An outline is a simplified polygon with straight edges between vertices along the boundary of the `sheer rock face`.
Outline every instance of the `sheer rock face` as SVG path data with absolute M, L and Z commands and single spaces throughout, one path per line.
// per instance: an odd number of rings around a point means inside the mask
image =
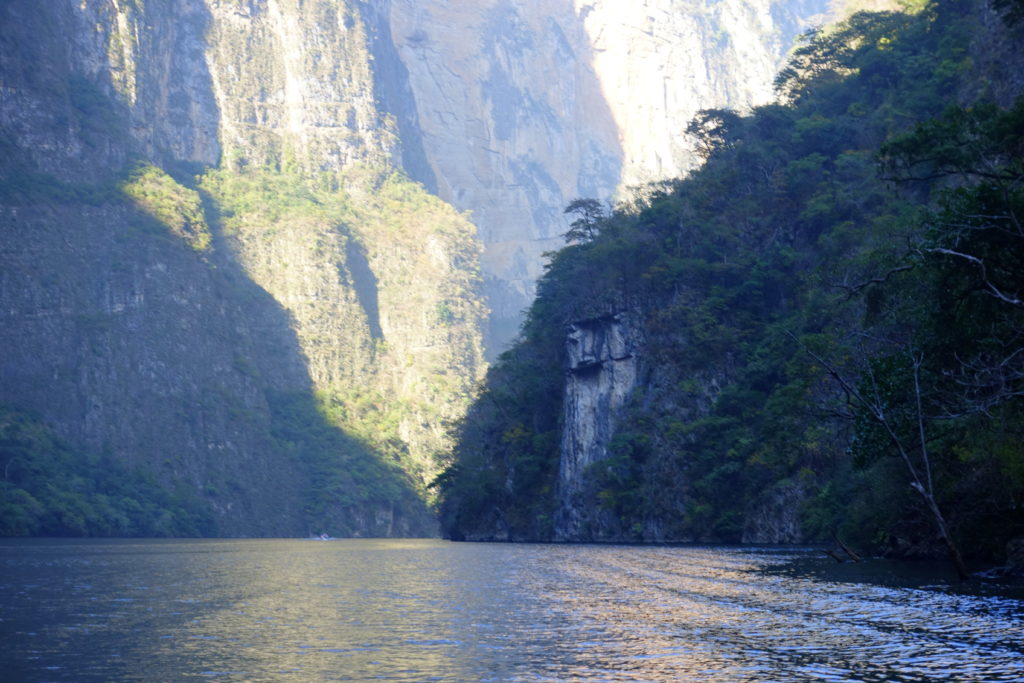
M 59 16 L 70 42 L 63 68 L 91 80 L 127 110 L 131 123 L 128 133 L 147 158 L 157 162 L 190 161 L 214 166 L 223 159 L 237 168 L 280 165 L 306 171 L 337 171 L 358 162 L 389 162 L 397 147 L 396 135 L 377 107 L 365 27 L 353 3 L 291 0 L 173 0 L 143 3 L 132 0 L 102 0 L 87 3 L 53 2 L 52 15 Z
M 244 2 L 221 0 L 192 0 L 207 6 L 211 21 L 205 35 L 207 61 L 220 116 L 220 136 L 226 163 L 235 166 L 279 164 L 305 171 L 338 171 L 358 163 L 380 164 L 390 162 L 398 147 L 394 128 L 377 107 L 366 26 L 353 2 L 285 0 L 251 0 Z
M 0 41 L 0 176 L 0 230 L 4 236 L 0 267 L 0 400 L 38 415 L 77 450 L 107 453 L 151 473 L 164 484 L 194 492 L 214 510 L 220 534 L 294 535 L 303 533 L 303 489 L 310 487 L 295 458 L 277 443 L 274 398 L 330 392 L 368 397 L 361 410 L 395 420 L 412 478 L 428 478 L 437 466 L 432 457 L 445 446 L 442 421 L 458 417 L 483 366 L 477 244 L 471 224 L 439 201 L 396 195 L 376 204 L 365 180 L 348 187 L 349 218 L 328 219 L 319 214 L 266 217 L 260 205 L 228 218 L 209 200 L 203 208 L 215 236 L 209 250 L 193 249 L 169 233 L 155 214 L 118 193 L 129 165 L 139 159 L 169 170 L 183 180 L 211 165 L 238 172 L 263 167 L 308 178 L 321 171 L 336 179 L 362 166 L 383 167 L 401 156 L 392 119 L 378 109 L 368 33 L 355 4 L 321 0 L 28 1 L 13 0 L 0 6 L 4 31 Z M 411 535 L 430 530 L 425 507 L 341 510 L 334 533 Z M 394 496 L 395 482 L 381 482 L 382 497 Z M 349 439 L 351 451 L 367 448 Z
M 822 19 L 828 3 L 818 0 L 645 0 L 639 3 L 574 0 L 593 53 L 593 65 L 620 136 L 622 148 L 621 185 L 630 186 L 679 176 L 696 166 L 691 140 L 683 134 L 686 126 L 699 109 L 726 107 L 743 110 L 771 101 L 773 79 L 798 33 Z
M 569 224 L 561 211 L 575 197 L 611 198 L 621 187 L 676 176 L 694 166 L 691 144 L 683 130 L 698 109 L 729 106 L 743 108 L 770 101 L 772 80 L 796 34 L 825 11 L 827 0 L 646 0 L 626 3 L 608 0 L 554 0 L 542 3 L 513 0 L 479 0 L 457 4 L 435 0 L 390 0 L 390 35 L 408 74 L 430 175 L 440 197 L 473 215 L 485 245 L 483 267 L 492 314 L 488 339 L 492 354 L 501 350 L 514 335 L 542 268 L 542 253 L 557 248 Z
M 643 341 L 637 328 L 625 312 L 604 317 L 576 322 L 569 329 L 566 341 L 566 351 L 568 363 L 564 404 L 564 425 L 560 451 L 555 539 L 570 541 L 608 539 L 602 528 L 600 511 L 594 507 L 595 492 L 588 490 L 588 470 L 609 456 L 608 450 L 619 417 L 638 381 L 639 371 L 639 356 Z
M 619 180 L 619 137 L 594 73 L 588 41 L 572 5 L 566 1 L 534 3 L 487 0 L 471 3 L 422 2 L 414 0 L 392 0 L 389 18 L 396 48 L 409 74 L 409 83 L 416 102 L 423 145 L 440 196 L 460 209 L 470 210 L 485 244 L 483 267 L 492 314 L 491 344 L 495 352 L 515 334 L 521 313 L 532 298 L 533 284 L 541 272 L 541 253 L 558 247 L 567 225 L 561 211 L 574 196 L 609 197 Z

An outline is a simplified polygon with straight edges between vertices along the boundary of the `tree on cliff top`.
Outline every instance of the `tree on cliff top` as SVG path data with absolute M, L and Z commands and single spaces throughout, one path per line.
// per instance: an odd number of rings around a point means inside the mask
M 564 214 L 573 214 L 578 217 L 570 224 L 570 228 L 563 236 L 567 243 L 584 243 L 593 241 L 599 234 L 602 222 L 607 218 L 607 212 L 598 200 L 590 198 L 578 198 L 571 201 L 564 210 Z

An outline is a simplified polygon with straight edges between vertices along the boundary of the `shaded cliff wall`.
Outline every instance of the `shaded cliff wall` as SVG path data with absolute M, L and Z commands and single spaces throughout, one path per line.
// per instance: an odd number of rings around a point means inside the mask
M 225 263 L 199 258 L 186 246 L 160 233 L 163 226 L 127 205 L 107 204 L 94 207 L 71 202 L 40 206 L 10 202 L 2 212 L 6 245 L 0 291 L 4 317 L 1 334 L 3 401 L 43 417 L 64 438 L 84 451 L 112 454 L 134 468 L 145 470 L 170 487 L 182 486 L 203 497 L 214 511 L 220 533 L 232 535 L 296 534 L 302 531 L 301 491 L 305 485 L 301 465 L 275 451 L 268 391 L 308 393 L 309 385 L 287 317 L 273 301 Z
M 140 154 L 159 163 L 184 160 L 212 164 L 219 160 L 218 127 L 219 114 L 201 40 L 212 19 L 204 4 L 187 0 L 153 4 L 144 16 L 138 2 L 113 0 L 84 3 L 63 2 L 33 3 L 16 0 L 4 3 L 2 91 L 3 125 L 13 152 L 36 170 L 74 181 L 93 181 L 122 166 L 130 154 Z
M 378 111 L 366 28 L 353 5 L 333 2 L 179 0 L 162 4 L 124 1 L 37 3 L 17 0 L 3 4 L 0 99 L 3 259 L 2 402 L 35 413 L 78 450 L 103 451 L 199 498 L 214 511 L 220 534 L 304 534 L 314 522 L 338 534 L 429 534 L 431 522 L 420 496 L 444 444 L 442 422 L 460 415 L 481 365 L 478 247 L 472 225 L 441 202 L 397 177 L 388 166 L 402 155 L 391 118 Z
M 207 499 L 223 534 L 297 533 L 302 527 L 301 494 L 304 483 L 300 465 L 273 452 L 267 390 L 308 392 L 309 383 L 285 314 L 220 254 L 197 252 L 115 188 L 129 159 L 146 154 L 170 157 L 176 141 L 185 159 L 216 154 L 216 147 L 174 129 L 202 128 L 171 116 L 145 128 L 133 105 L 158 109 L 172 97 L 162 86 L 172 82 L 203 83 L 206 70 L 169 59 L 142 78 L 124 66 L 121 35 L 134 35 L 110 3 L 91 4 L 10 2 L 4 4 L 2 125 L 6 142 L 3 163 L 3 266 L 0 277 L 3 392 L 1 401 L 41 416 L 59 435 L 83 450 L 108 453 L 172 486 L 181 485 Z M 152 43 L 133 38 L 132 64 L 156 50 L 154 43 L 176 44 L 166 34 L 154 34 Z M 238 368 L 247 361 L 262 380 Z M 179 69 L 190 72 L 191 80 L 174 78 Z

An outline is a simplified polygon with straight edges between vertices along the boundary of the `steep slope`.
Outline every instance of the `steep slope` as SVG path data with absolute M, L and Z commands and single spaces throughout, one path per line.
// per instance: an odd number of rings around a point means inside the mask
M 578 240 L 553 256 L 518 343 L 490 370 L 485 389 L 461 426 L 456 462 L 442 476 L 444 532 L 452 538 L 591 541 L 797 542 L 826 539 L 835 531 L 865 547 L 897 554 L 952 554 L 958 545 L 976 556 L 1003 558 L 1007 542 L 1024 532 L 1018 500 L 1023 491 L 1022 382 L 1021 235 L 1024 100 L 1006 46 L 1020 43 L 1022 25 L 1006 26 L 985 2 L 926 3 L 917 14 L 864 14 L 814 36 L 779 76 L 779 93 L 789 104 L 758 107 L 749 117 L 725 110 L 704 111 L 690 127 L 702 142 L 706 166 L 639 202 L 603 215 L 582 204 L 573 228 Z
M 389 162 L 400 154 L 393 128 L 377 107 L 365 29 L 354 7 L 332 2 L 111 2 L 4 3 L 2 40 L 3 224 L 2 401 L 15 409 L 9 428 L 38 419 L 82 459 L 106 456 L 151 478 L 210 515 L 203 532 L 236 535 L 296 535 L 323 528 L 337 534 L 404 535 L 430 533 L 432 525 L 422 494 L 444 442 L 440 424 L 458 416 L 481 365 L 478 245 L 469 222 L 410 182 L 394 176 Z M 16 533 L 111 533 L 84 492 L 66 491 L 90 522 L 76 526 L 31 498 L 53 506 L 12 435 L 5 448 L 5 488 L 31 512 Z M 159 533 L 196 533 L 194 528 L 163 526 Z M 120 489 L 95 494 L 130 498 Z M 153 533 L 140 522 L 127 532 Z

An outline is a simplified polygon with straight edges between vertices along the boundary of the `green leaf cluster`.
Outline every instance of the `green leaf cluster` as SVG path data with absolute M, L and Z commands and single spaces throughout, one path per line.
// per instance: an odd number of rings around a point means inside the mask
M 142 163 L 135 168 L 121 186 L 122 191 L 144 211 L 152 216 L 195 251 L 204 252 L 211 248 L 212 238 L 206 219 L 200 196 L 195 190 L 182 186 L 163 170 L 151 164 Z

